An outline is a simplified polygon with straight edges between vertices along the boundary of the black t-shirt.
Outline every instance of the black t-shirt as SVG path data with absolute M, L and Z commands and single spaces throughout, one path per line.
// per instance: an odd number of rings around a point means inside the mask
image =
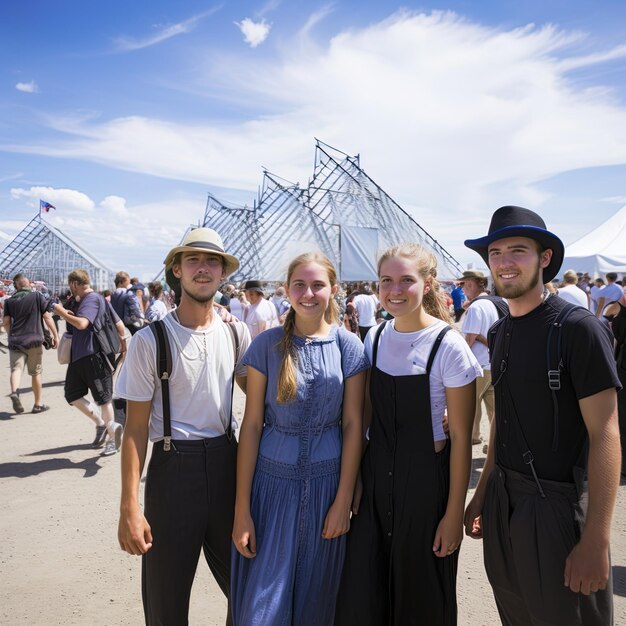
M 558 403 L 558 448 L 553 452 L 554 418 L 553 400 L 548 383 L 547 347 L 549 326 L 567 302 L 553 295 L 531 312 L 521 317 L 505 317 L 498 326 L 498 331 L 490 351 L 492 378 L 495 384 L 496 418 L 496 462 L 507 468 L 531 475 L 530 467 L 525 464 L 522 455 L 526 451 L 515 415 L 519 418 L 524 438 L 534 456 L 534 466 L 539 477 L 550 480 L 572 482 L 572 467 L 583 464 L 587 434 L 578 401 L 612 387 L 621 388 L 616 372 L 610 333 L 606 327 L 587 310 L 580 308 L 571 313 L 561 330 L 562 355 L 561 390 L 556 392 Z
M 21 290 L 12 297 L 5 301 L 4 315 L 11 318 L 9 345 L 10 349 L 26 349 L 41 345 L 43 341 L 42 315 L 47 311 L 48 303 L 42 294 L 36 291 Z

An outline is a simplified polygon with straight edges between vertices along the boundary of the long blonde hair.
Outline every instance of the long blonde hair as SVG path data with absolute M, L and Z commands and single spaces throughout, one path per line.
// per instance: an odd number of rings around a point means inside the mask
M 451 318 L 444 293 L 440 284 L 436 279 L 437 273 L 437 263 L 436 258 L 430 251 L 418 244 L 411 242 L 406 242 L 394 246 L 384 251 L 378 260 L 378 273 L 379 277 L 383 262 L 394 257 L 402 257 L 415 261 L 418 273 L 424 281 L 430 278 L 432 287 L 423 295 L 422 306 L 427 313 L 447 323 L 451 323 Z
M 283 356 L 278 378 L 277 393 L 277 402 L 286 403 L 295 399 L 297 387 L 297 373 L 296 369 L 297 353 L 293 340 L 296 318 L 295 310 L 292 306 L 288 311 L 284 324 L 284 334 L 278 346 Z M 294 258 L 289 265 L 287 276 L 287 285 L 289 285 L 294 272 L 299 266 L 310 263 L 315 263 L 321 266 L 326 271 L 331 288 L 337 286 L 337 273 L 331 261 L 324 255 L 318 252 L 309 252 Z M 339 308 L 332 294 L 324 314 L 325 321 L 330 324 L 337 324 L 339 320 Z

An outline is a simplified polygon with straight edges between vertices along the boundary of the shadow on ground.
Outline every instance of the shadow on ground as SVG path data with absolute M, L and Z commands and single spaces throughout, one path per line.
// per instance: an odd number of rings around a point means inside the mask
M 98 462 L 102 458 L 98 455 L 78 462 L 74 462 L 66 458 L 55 458 L 42 460 L 31 462 L 10 462 L 0 464 L 0 478 L 7 478 L 11 477 L 22 478 L 26 478 L 39 475 L 46 472 L 71 469 L 78 469 L 84 472 L 83 477 L 88 478 L 97 474 L 101 467 Z
M 626 566 L 619 565 L 615 565 L 612 567 L 613 579 L 613 591 L 614 595 L 617 595 L 622 597 L 626 597 Z
M 482 472 L 484 466 L 485 458 L 481 457 L 482 458 L 473 458 L 472 461 L 470 477 L 469 482 L 469 489 L 475 489 Z

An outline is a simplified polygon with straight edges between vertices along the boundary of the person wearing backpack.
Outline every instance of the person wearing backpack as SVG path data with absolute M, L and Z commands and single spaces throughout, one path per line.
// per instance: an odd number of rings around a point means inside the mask
M 619 482 L 620 449 L 617 416 L 617 391 L 621 387 L 616 371 L 610 331 L 589 311 L 546 293 L 543 285 L 555 278 L 564 258 L 564 245 L 538 214 L 522 207 L 504 206 L 493 214 L 487 237 L 464 241 L 489 265 L 497 292 L 508 301 L 510 312 L 489 330 L 489 344 L 496 406 L 486 461 L 473 497 L 465 511 L 466 535 L 483 540 L 485 566 L 503 625 L 533 624 L 603 626 L 612 623 L 612 585 L 609 549 L 611 521 Z
M 201 550 L 216 581 L 226 597 L 230 596 L 231 535 L 234 517 L 237 442 L 233 434 L 232 401 L 235 379 L 245 391 L 246 368 L 240 361 L 250 342 L 250 335 L 244 322 L 225 323 L 214 309 L 214 295 L 224 279 L 239 268 L 239 260 L 225 252 L 219 233 L 207 228 L 195 228 L 188 233 L 181 244 L 171 249 L 165 260 L 165 275 L 169 286 L 180 298 L 179 306 L 134 335 L 116 385 L 116 393 L 127 400 L 126 430 L 122 450 L 122 487 L 118 537 L 120 547 L 129 554 L 142 556 L 142 593 L 146 624 L 187 624 L 191 589 Z M 153 442 L 152 455 L 147 469 L 144 512 L 139 505 L 139 485 L 147 454 L 148 438 Z M 229 606 L 227 623 L 231 623 Z
M 137 296 L 136 290 L 132 290 L 130 275 L 124 271 L 118 271 L 114 280 L 116 289 L 111 296 L 111 303 L 119 318 L 121 319 L 131 335 L 133 335 L 144 325 L 144 314 Z
M 476 406 L 472 434 L 472 444 L 477 445 L 481 443 L 480 425 L 482 414 L 482 406 L 484 402 L 490 425 L 494 414 L 494 394 L 493 390 L 487 338 L 489 330 L 494 323 L 501 317 L 499 307 L 506 309 L 506 303 L 500 298 L 498 304 L 488 295 L 486 291 L 488 280 L 482 272 L 473 270 L 464 271 L 462 277 L 458 279 L 458 283 L 462 288 L 468 300 L 468 304 L 461 319 L 461 330 L 469 347 L 479 363 L 483 371 L 483 375 L 476 378 Z M 488 447 L 485 443 L 482 451 L 486 453 Z
M 57 302 L 52 308 L 72 329 L 71 358 L 65 378 L 65 400 L 84 414 L 95 423 L 96 433 L 92 446 L 97 449 L 104 445 L 103 456 L 115 455 L 120 447 L 124 428 L 114 421 L 114 413 L 112 400 L 115 354 L 118 350 L 122 355 L 125 351 L 124 325 L 110 305 L 101 295 L 91 289 L 89 273 L 81 268 L 68 273 L 68 284 L 71 292 L 77 302 L 76 310 L 70 311 Z M 91 392 L 95 406 L 86 399 L 87 392 Z M 118 343 L 114 346 L 115 330 L 118 335 Z M 112 321 L 107 328 L 102 327 L 108 319 Z

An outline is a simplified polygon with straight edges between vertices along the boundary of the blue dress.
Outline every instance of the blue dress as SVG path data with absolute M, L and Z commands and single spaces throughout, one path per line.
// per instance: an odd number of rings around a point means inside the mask
M 277 381 L 282 357 L 278 347 L 283 335 L 283 327 L 266 330 L 254 339 L 244 357 L 244 363 L 263 373 L 267 378 L 264 424 L 251 494 L 251 512 L 257 538 L 257 556 L 248 560 L 233 549 L 231 583 L 231 604 L 234 626 L 324 626 L 333 622 L 336 596 L 344 560 L 345 536 L 327 540 L 321 536 L 326 515 L 335 498 L 339 480 L 342 444 L 341 425 L 344 380 L 368 368 L 362 344 L 356 335 L 334 326 L 326 338 L 311 340 L 293 336 L 297 354 L 297 395 L 294 401 L 279 405 L 276 400 Z

